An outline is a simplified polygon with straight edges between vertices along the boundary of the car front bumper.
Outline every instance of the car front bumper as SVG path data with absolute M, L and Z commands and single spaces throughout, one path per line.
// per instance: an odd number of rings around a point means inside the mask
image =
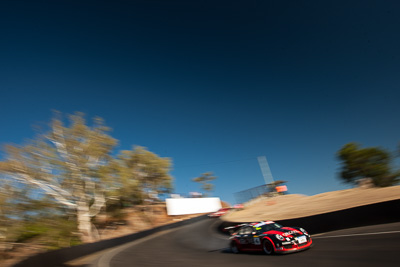
M 275 248 L 275 253 L 278 254 L 285 254 L 297 252 L 303 251 L 308 249 L 312 247 L 313 245 L 313 243 L 311 239 L 308 243 L 302 246 L 299 246 L 291 248 L 289 248 L 279 247 Z

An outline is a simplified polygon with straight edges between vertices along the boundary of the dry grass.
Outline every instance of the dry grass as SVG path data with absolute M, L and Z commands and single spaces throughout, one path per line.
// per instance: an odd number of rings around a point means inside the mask
M 281 220 L 302 217 L 345 209 L 360 206 L 387 201 L 391 200 L 400 199 L 400 186 L 395 186 L 384 188 L 370 188 L 366 189 L 358 188 L 322 193 L 317 195 L 309 196 L 295 194 L 289 195 L 283 195 L 270 198 L 263 197 L 249 203 L 244 210 L 231 213 L 224 216 L 224 220 L 235 222 L 240 222 L 264 220 Z

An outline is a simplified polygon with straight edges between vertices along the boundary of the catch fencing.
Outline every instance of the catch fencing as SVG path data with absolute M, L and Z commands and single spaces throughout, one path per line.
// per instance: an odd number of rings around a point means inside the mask
M 265 184 L 266 185 L 262 185 L 248 189 L 238 192 L 234 193 L 234 196 L 237 203 L 244 203 L 249 201 L 260 196 L 267 196 L 271 195 L 274 191 L 273 186 L 272 188 L 269 186 Z

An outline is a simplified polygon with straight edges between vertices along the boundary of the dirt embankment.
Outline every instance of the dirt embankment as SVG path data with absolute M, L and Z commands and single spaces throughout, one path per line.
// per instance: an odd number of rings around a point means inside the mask
M 263 197 L 254 200 L 247 204 L 243 210 L 230 213 L 222 218 L 227 221 L 238 222 L 246 222 L 264 220 L 282 220 L 303 217 L 345 209 L 392 200 L 400 199 L 400 186 L 394 186 L 385 188 L 370 188 L 366 189 L 358 188 L 336 191 L 328 192 L 310 196 L 296 194 L 276 196 L 271 198 Z

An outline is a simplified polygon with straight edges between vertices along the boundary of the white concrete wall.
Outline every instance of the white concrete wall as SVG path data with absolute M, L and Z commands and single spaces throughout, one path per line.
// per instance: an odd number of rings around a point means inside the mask
M 167 198 L 166 203 L 167 211 L 168 215 L 181 215 L 190 214 L 205 213 L 214 212 L 218 210 L 222 207 L 221 204 L 220 198 L 216 197 L 210 198 Z

